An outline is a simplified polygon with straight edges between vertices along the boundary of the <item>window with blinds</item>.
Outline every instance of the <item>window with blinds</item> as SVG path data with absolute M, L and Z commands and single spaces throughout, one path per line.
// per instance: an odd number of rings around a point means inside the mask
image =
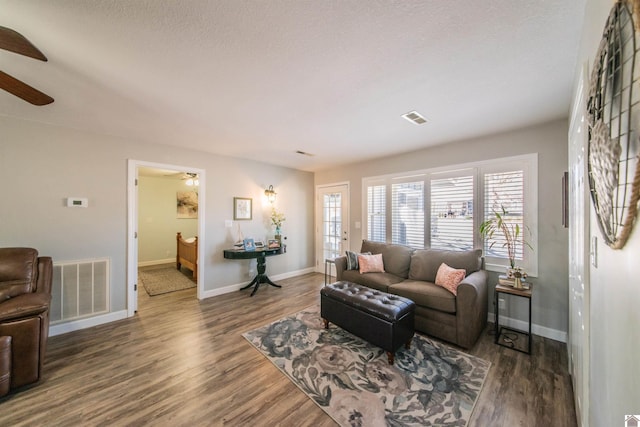
M 483 249 L 485 267 L 489 270 L 503 273 L 510 264 L 504 237 L 495 233 L 493 241 L 485 241 L 479 231 L 480 224 L 496 212 L 505 209 L 508 223 L 519 228 L 520 233 L 516 256 L 517 264 L 532 276 L 537 275 L 537 153 L 420 171 L 412 171 L 402 174 L 372 177 L 363 179 L 363 200 L 366 235 L 369 240 L 407 245 L 416 248 L 429 248 L 451 250 Z M 531 247 L 522 244 L 526 240 Z
M 424 180 L 417 182 L 396 183 L 392 184 L 392 204 L 391 208 L 392 228 L 392 243 L 401 244 L 413 247 L 420 248 L 424 247 L 424 226 L 425 222 L 424 205 Z
M 367 238 L 372 241 L 385 242 L 386 240 L 386 185 L 375 185 L 367 187 Z
M 474 229 L 473 210 L 474 188 L 474 174 L 469 175 L 432 179 L 430 184 L 431 222 L 431 248 L 454 250 L 463 250 L 474 249 Z
M 484 217 L 483 221 L 495 217 L 496 212 L 500 213 L 510 230 L 520 229 L 520 234 L 516 245 L 515 260 L 524 260 L 524 240 L 526 231 L 524 218 L 525 214 L 524 206 L 525 202 L 524 193 L 524 172 L 520 170 L 503 172 L 484 174 Z M 509 259 L 504 233 L 496 232 L 491 239 L 485 239 L 484 244 L 485 256 Z

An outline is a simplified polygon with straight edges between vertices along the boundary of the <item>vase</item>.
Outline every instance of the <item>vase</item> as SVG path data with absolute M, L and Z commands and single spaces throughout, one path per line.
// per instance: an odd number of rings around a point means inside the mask
M 281 231 L 279 226 L 277 226 L 275 230 L 275 239 L 278 241 L 280 246 L 282 246 L 282 240 Z
M 523 285 L 521 279 L 521 277 L 515 277 L 514 284 L 514 289 L 523 289 Z

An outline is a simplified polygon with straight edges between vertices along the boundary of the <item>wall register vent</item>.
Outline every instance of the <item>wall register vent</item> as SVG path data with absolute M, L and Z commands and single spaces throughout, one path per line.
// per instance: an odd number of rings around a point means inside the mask
M 110 282 L 109 278 L 110 266 L 109 259 L 95 259 L 89 260 L 55 263 L 53 267 L 52 298 L 50 310 L 51 325 L 88 317 L 109 312 L 110 306 L 109 298 L 110 292 Z

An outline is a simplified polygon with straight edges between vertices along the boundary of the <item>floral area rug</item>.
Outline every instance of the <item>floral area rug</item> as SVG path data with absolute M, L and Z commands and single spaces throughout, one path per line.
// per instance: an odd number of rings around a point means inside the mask
M 396 352 L 394 365 L 389 365 L 384 351 L 332 324 L 328 330 L 324 330 L 318 307 L 312 307 L 242 335 L 261 352 L 306 394 L 341 426 L 467 426 L 491 363 L 464 353 L 445 345 L 416 334 L 409 350 L 403 347 Z

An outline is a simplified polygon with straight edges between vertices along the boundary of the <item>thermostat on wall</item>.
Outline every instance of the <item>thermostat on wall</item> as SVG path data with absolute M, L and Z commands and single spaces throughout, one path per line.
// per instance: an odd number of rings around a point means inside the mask
M 67 207 L 88 207 L 88 198 L 71 197 L 67 197 Z

